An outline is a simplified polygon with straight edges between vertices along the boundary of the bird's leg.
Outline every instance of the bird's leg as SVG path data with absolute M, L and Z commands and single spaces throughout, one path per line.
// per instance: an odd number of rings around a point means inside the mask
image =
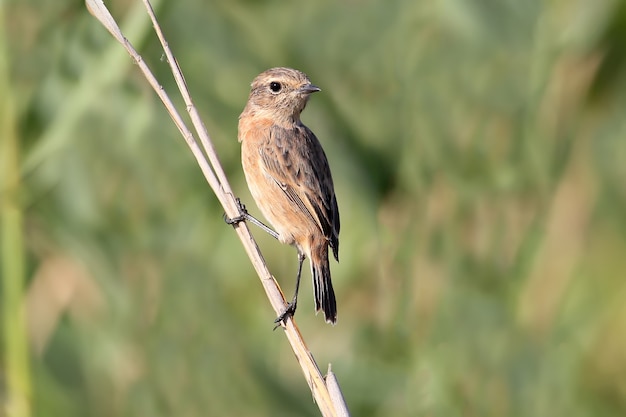
M 306 257 L 299 249 L 298 252 L 298 259 L 299 263 L 295 289 L 294 295 L 291 302 L 287 303 L 287 306 L 284 312 L 274 321 L 277 325 L 274 329 L 280 326 L 280 323 L 285 321 L 288 317 L 293 317 L 295 314 L 296 308 L 302 269 L 303 263 Z
M 248 212 L 244 204 L 240 200 L 239 198 L 236 198 L 237 205 L 241 214 L 233 218 L 228 218 L 224 213 L 224 221 L 228 224 L 233 226 L 243 221 L 249 221 L 257 226 L 273 237 L 278 240 L 279 238 L 278 233 L 273 230 L 269 227 L 248 213 Z

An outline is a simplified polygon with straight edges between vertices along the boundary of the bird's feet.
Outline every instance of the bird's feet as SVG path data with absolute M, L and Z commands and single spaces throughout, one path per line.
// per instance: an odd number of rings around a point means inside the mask
M 274 322 L 276 325 L 273 330 L 274 330 L 279 327 L 281 327 L 281 324 L 285 324 L 287 319 L 287 318 L 292 317 L 295 315 L 296 307 L 296 303 L 294 302 L 289 302 L 286 308 L 283 313 L 274 320 Z
M 239 223 L 248 219 L 249 215 L 249 214 L 245 206 L 238 197 L 236 200 L 239 209 L 240 215 L 232 218 L 228 218 L 226 214 L 227 213 L 224 213 L 223 218 L 226 223 L 233 226 Z

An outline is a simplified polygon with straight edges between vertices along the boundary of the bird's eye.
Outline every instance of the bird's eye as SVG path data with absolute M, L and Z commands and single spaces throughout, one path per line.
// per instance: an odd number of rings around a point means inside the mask
M 271 92 L 276 93 L 280 92 L 282 88 L 282 85 L 278 82 L 271 82 L 269 86 Z

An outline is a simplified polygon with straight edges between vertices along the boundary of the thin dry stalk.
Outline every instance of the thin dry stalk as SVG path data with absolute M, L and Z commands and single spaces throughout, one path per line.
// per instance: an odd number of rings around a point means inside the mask
M 195 139 L 194 135 L 187 127 L 172 102 L 141 57 L 122 33 L 119 27 L 101 0 L 86 0 L 87 8 L 125 48 L 134 60 L 165 106 L 175 124 L 189 146 L 207 181 L 223 207 L 227 216 L 232 218 L 239 215 L 239 208 L 218 158 L 209 135 L 193 103 L 180 68 L 165 39 L 148 0 L 143 1 L 166 55 L 180 92 L 185 102 L 196 132 L 208 157 L 210 165 Z M 293 318 L 289 318 L 283 326 L 287 337 L 301 368 L 315 400 L 323 416 L 345 416 L 349 415 L 334 374 L 332 375 L 334 395 L 330 395 L 326 382 L 313 357 L 306 345 Z M 268 270 L 261 253 L 246 224 L 241 222 L 235 229 L 260 279 L 267 296 L 275 312 L 278 316 L 286 306 L 284 297 L 276 281 Z

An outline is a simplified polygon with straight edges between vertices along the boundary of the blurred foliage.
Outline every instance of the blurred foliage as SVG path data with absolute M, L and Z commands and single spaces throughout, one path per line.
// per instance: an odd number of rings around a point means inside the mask
M 342 219 L 341 263 L 332 265 L 339 305 L 339 324 L 332 328 L 312 314 L 311 286 L 303 287 L 297 321 L 322 369 L 331 361 L 354 416 L 613 416 L 626 414 L 626 140 L 626 91 L 623 87 L 625 5 L 618 1 L 502 1 L 490 0 L 386 1 L 212 1 L 158 2 L 158 15 L 235 190 L 256 214 L 240 169 L 236 122 L 255 74 L 279 64 L 302 69 L 323 91 L 312 99 L 302 118 L 323 142 L 333 170 Z M 14 252 L 25 259 L 24 301 L 2 288 L 2 305 L 23 304 L 26 308 L 33 416 L 314 416 L 319 414 L 284 337 L 271 330 L 274 316 L 233 231 L 222 222 L 222 212 L 180 136 L 133 63 L 79 1 L 1 1 L 0 37 L 9 50 L 1 56 L 10 73 L 0 97 L 18 133 L 20 189 L 0 190 L 2 203 L 21 209 L 25 253 L 11 250 L 20 240 L 3 240 L 3 265 Z M 116 0 L 106 3 L 167 90 L 176 96 L 171 76 L 139 1 Z M 296 267 L 296 252 L 253 230 L 273 273 L 290 294 Z M 11 369 L 10 340 L 3 340 L 0 370 Z M 14 387 L 5 375 L 0 376 L 0 401 L 6 401 Z M 2 335 L 13 337 L 4 318 Z M 3 268 L 4 283 L 15 278 Z

